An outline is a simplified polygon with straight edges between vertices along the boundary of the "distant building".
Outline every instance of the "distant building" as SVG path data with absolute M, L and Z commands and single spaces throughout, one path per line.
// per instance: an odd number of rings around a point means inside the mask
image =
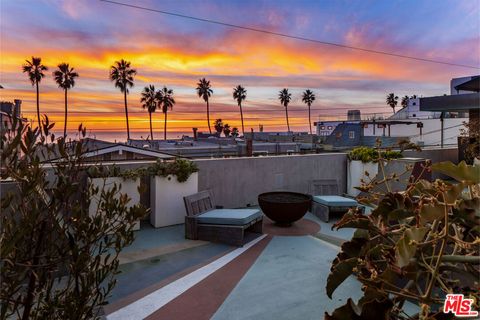
M 386 145 L 401 138 L 407 138 L 411 141 L 421 145 L 430 146 L 457 145 L 457 139 L 464 122 L 468 121 L 468 111 L 471 119 L 480 108 L 479 99 L 480 76 L 453 78 L 450 85 L 452 95 L 448 95 L 427 98 L 417 97 L 409 99 L 407 107 L 400 109 L 397 113 L 386 119 L 352 120 L 353 116 L 358 114 L 352 110 L 347 113 L 351 121 L 317 121 L 317 134 L 322 137 L 325 144 L 330 144 L 334 146 L 351 146 L 356 143 L 360 145 L 373 145 L 377 138 L 381 138 Z M 352 136 L 358 135 L 357 128 L 361 128 L 361 142 Z
M 147 149 L 119 143 L 114 143 L 90 138 L 86 138 L 82 140 L 85 151 L 83 155 L 85 162 L 113 162 L 111 163 L 138 160 L 155 160 L 159 159 L 166 160 L 175 158 L 175 155 L 167 154 L 167 153 L 156 150 Z M 42 162 L 50 161 L 54 161 L 62 157 L 59 152 L 55 150 L 47 159 L 44 152 L 39 152 L 39 156 Z M 68 148 L 68 143 L 67 144 L 67 150 Z
M 445 120 L 445 116 L 452 113 L 464 114 L 468 114 L 468 119 L 464 120 L 473 123 L 478 123 L 480 120 L 480 75 L 458 78 L 451 79 L 451 95 L 438 96 L 434 97 L 426 97 L 420 99 L 420 108 L 422 111 L 441 112 L 440 122 L 441 130 L 441 137 L 440 137 L 442 145 L 445 141 L 444 129 L 447 125 Z M 469 139 L 474 137 L 479 132 L 473 133 L 471 131 Z M 473 143 L 473 141 L 467 142 L 465 143 Z M 459 145 L 459 151 L 461 149 Z M 459 156 L 463 156 L 461 153 Z
M 16 117 L 18 119 L 22 121 L 26 121 L 26 119 L 22 118 L 21 115 L 21 105 L 22 101 L 18 99 L 15 99 L 13 103 L 12 102 L 2 101 L 0 103 L 0 129 L 2 132 L 7 129 L 11 128 L 12 122 L 11 124 L 12 117 Z
M 361 114 L 360 110 L 348 110 L 347 115 L 347 120 L 350 121 L 356 121 L 361 120 Z

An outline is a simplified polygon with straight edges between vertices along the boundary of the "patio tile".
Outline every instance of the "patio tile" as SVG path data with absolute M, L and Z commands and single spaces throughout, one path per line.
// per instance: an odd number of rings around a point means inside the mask
M 301 237 L 274 237 L 267 247 L 212 318 L 216 320 L 230 319 L 322 319 L 325 311 L 331 312 L 338 306 L 342 305 L 349 296 L 357 300 L 361 295 L 360 284 L 352 277 L 347 279 L 336 291 L 332 300 L 326 296 L 325 287 L 331 264 L 337 253 L 339 248 L 310 236 Z

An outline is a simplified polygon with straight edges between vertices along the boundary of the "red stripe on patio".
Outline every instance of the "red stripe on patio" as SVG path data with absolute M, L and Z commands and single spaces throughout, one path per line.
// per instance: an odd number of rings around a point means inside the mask
M 103 306 L 104 313 L 108 315 L 138 300 L 155 291 L 160 289 L 165 286 L 195 271 L 233 251 L 236 248 L 233 248 L 225 252 L 215 256 L 199 264 L 190 267 L 177 273 L 170 276 L 148 287 L 133 293 L 127 296 L 107 305 Z
M 268 236 L 220 269 L 197 284 L 163 307 L 146 318 L 148 320 L 162 320 L 166 319 L 185 320 L 209 320 L 222 304 L 236 285 L 242 278 L 250 268 L 271 240 L 273 236 Z

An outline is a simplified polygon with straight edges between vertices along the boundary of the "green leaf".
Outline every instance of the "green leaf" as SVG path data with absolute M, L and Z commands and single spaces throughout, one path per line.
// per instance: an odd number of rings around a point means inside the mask
M 432 165 L 432 170 L 443 174 L 455 179 L 460 182 L 464 181 L 468 182 L 472 184 L 480 184 L 480 166 L 475 166 L 467 165 L 465 161 L 463 161 L 456 165 L 449 161 L 444 162 L 436 163 Z
M 326 288 L 327 296 L 332 299 L 332 294 L 341 283 L 352 274 L 352 270 L 356 265 L 358 259 L 355 257 L 345 260 L 339 262 L 333 266 L 331 272 L 328 277 L 327 282 Z
M 454 203 L 459 197 L 460 196 L 467 185 L 468 184 L 463 183 L 460 183 L 456 184 L 452 184 L 448 186 L 448 189 L 445 194 L 447 203 Z
M 406 266 L 410 263 L 410 259 L 414 257 L 417 247 L 417 245 L 411 243 L 412 240 L 417 242 L 421 242 L 429 229 L 425 227 L 416 228 L 418 227 L 412 227 L 407 229 L 406 229 L 403 235 L 397 243 L 396 252 L 396 261 L 398 266 L 402 268 Z
M 440 219 L 445 216 L 445 206 L 435 201 L 434 203 L 428 204 L 424 204 L 420 209 L 420 220 L 422 224 L 433 221 L 433 220 Z

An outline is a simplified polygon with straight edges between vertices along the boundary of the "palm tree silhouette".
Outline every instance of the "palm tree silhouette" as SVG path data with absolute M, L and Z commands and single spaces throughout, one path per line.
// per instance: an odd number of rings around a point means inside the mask
M 307 90 L 303 92 L 302 99 L 303 102 L 307 104 L 308 108 L 308 116 L 309 122 L 310 134 L 312 134 L 311 119 L 311 105 L 315 99 L 315 95 L 311 90 L 307 89 Z
M 49 69 L 41 63 L 41 57 L 32 57 L 31 61 L 27 60 L 26 59 L 26 63 L 22 67 L 23 72 L 28 74 L 29 79 L 32 85 L 36 87 L 36 97 L 37 115 L 38 125 L 40 128 L 41 124 L 39 105 L 39 84 L 45 75 L 43 72 Z
M 115 83 L 115 87 L 119 88 L 122 93 L 124 93 L 124 101 L 126 118 L 127 130 L 127 139 L 130 140 L 130 136 L 128 114 L 127 101 L 128 87 L 132 88 L 134 84 L 134 77 L 136 74 L 136 70 L 131 68 L 131 63 L 122 59 L 120 61 L 116 61 L 115 64 L 110 67 L 110 80 Z
M 288 105 L 291 99 L 291 95 L 286 87 L 279 92 L 279 97 L 278 97 L 282 105 L 285 107 L 286 117 L 288 132 L 290 132 L 289 122 L 288 113 Z
M 73 66 L 71 69 L 68 63 L 60 63 L 58 66 L 58 70 L 53 71 L 53 76 L 55 81 L 60 88 L 64 89 L 65 104 L 64 127 L 64 137 L 66 137 L 67 123 L 67 115 L 68 111 L 67 106 L 67 93 L 70 88 L 74 87 L 75 83 L 75 79 L 80 75 L 76 72 L 75 72 Z
M 196 88 L 198 96 L 204 100 L 206 102 L 207 106 L 207 121 L 210 135 L 212 133 L 210 125 L 209 110 L 209 98 L 213 92 L 210 85 L 210 81 L 208 81 L 204 78 L 201 78 L 197 84 L 197 88 Z
M 408 106 L 408 102 L 410 98 L 406 95 L 403 97 L 402 96 L 401 103 L 402 108 L 406 108 Z
M 222 119 L 216 119 L 214 122 L 214 127 L 216 131 L 218 136 L 222 133 L 224 126 Z
M 238 107 L 239 106 L 241 115 L 242 131 L 243 136 L 244 134 L 244 123 L 242 107 L 242 103 L 246 98 L 247 90 L 244 88 L 240 85 L 239 85 L 233 89 L 233 100 L 234 98 L 237 102 Z
M 156 93 L 154 85 L 150 85 L 146 87 L 145 86 L 141 94 L 141 98 L 140 101 L 142 104 L 142 108 L 147 110 L 149 114 L 150 134 L 150 138 L 152 142 L 154 139 L 153 135 L 152 122 L 152 113 L 156 112 L 157 104 Z
M 169 109 L 172 110 L 175 103 L 175 101 L 173 97 L 173 90 L 169 89 L 165 86 L 164 85 L 163 89 L 159 90 L 156 95 L 157 103 L 158 101 L 158 106 L 162 108 L 162 112 L 164 113 L 164 140 L 168 139 L 167 138 L 167 114 Z
M 229 124 L 224 124 L 223 128 L 223 132 L 225 136 L 225 137 L 229 137 L 232 130 L 231 129 Z
M 394 115 L 395 113 L 395 108 L 398 102 L 398 96 L 394 96 L 396 95 L 393 93 L 391 93 L 387 95 L 386 101 L 387 105 L 389 105 L 393 110 Z

